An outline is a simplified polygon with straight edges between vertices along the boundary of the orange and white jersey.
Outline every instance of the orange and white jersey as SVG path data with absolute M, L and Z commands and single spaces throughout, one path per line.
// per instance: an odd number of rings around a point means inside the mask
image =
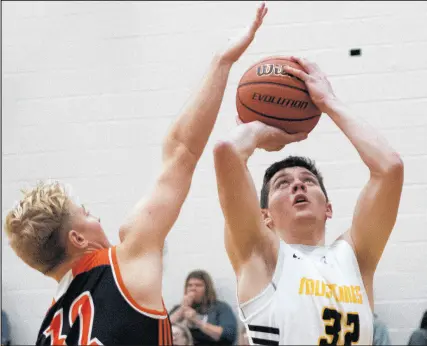
M 277 265 L 271 283 L 256 297 L 240 305 L 239 314 L 246 327 L 251 344 L 260 345 L 371 345 L 373 336 L 373 316 L 364 286 L 355 254 L 350 244 L 343 240 L 337 240 L 330 246 L 322 246 L 290 245 L 280 240 L 280 247 Z
M 111 248 L 95 251 L 85 256 L 64 276 L 59 284 L 56 296 L 44 319 L 37 338 L 36 345 L 99 345 L 103 344 L 120 345 L 172 345 L 171 327 L 166 309 L 162 311 L 151 310 L 140 306 L 131 296 L 123 283 L 116 256 L 116 247 Z

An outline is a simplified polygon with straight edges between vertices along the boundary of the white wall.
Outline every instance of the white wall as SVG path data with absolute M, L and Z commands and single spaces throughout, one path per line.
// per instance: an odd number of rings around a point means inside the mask
M 7 211 L 19 197 L 19 188 L 31 185 L 38 179 L 56 178 L 72 185 L 76 194 L 103 220 L 104 226 L 113 242 L 118 241 L 117 230 L 127 210 L 145 193 L 159 171 L 161 138 L 202 77 L 212 54 L 228 37 L 246 25 L 253 15 L 255 2 L 83 2 L 3 2 L 2 131 L 3 144 L 2 209 L 3 221 Z M 262 57 L 275 54 L 303 55 L 316 61 L 328 74 L 337 94 L 354 108 L 355 112 L 378 128 L 402 155 L 405 163 L 405 183 L 398 220 L 376 275 L 376 310 L 389 327 L 394 344 L 406 343 L 412 329 L 419 324 L 422 312 L 427 309 L 427 114 L 427 29 L 427 2 L 271 2 L 269 14 L 252 47 L 233 68 L 217 125 L 195 174 L 191 192 L 179 220 L 168 238 L 164 280 L 164 297 L 168 308 L 180 300 L 185 276 L 191 269 L 204 268 L 212 274 L 221 297 L 235 305 L 235 280 L 223 247 L 222 218 L 217 198 L 212 155 L 213 143 L 234 126 L 236 84 L 247 67 Z M 325 115 L 307 141 L 291 146 L 280 153 L 257 152 L 249 164 L 259 188 L 264 170 L 269 163 L 290 153 L 308 155 L 317 160 L 334 204 L 335 217 L 328 225 L 328 242 L 349 226 L 356 199 L 369 174 L 355 150 Z M 51 300 L 56 284 L 21 263 L 4 240 L 2 248 L 2 302 L 11 319 L 14 341 L 20 344 L 33 343 L 43 316 Z M 362 57 L 349 57 L 350 48 L 362 48 Z

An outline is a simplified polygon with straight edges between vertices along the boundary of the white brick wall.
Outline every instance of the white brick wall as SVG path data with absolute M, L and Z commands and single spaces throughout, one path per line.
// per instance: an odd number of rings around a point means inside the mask
M 126 212 L 139 197 L 146 192 L 160 168 L 160 143 L 172 119 L 176 117 L 193 89 L 199 82 L 215 49 L 231 35 L 244 27 L 253 14 L 254 3 L 246 2 L 77 2 L 4 2 L 2 19 L 3 145 L 2 216 L 19 196 L 19 189 L 43 178 L 56 178 L 71 184 L 81 200 L 100 216 L 112 241 L 118 241 L 117 230 Z M 393 344 L 406 343 L 412 329 L 418 325 L 422 312 L 427 309 L 427 150 L 427 29 L 427 2 L 271 2 L 269 15 L 254 44 L 233 68 L 217 125 L 196 172 L 190 194 L 179 220 L 168 238 L 164 282 L 164 296 L 168 308 L 180 299 L 184 278 L 189 271 L 198 267 L 207 269 L 213 276 L 221 297 L 235 305 L 235 279 L 223 247 L 222 218 L 217 198 L 213 167 L 212 148 L 216 140 L 234 126 L 236 83 L 248 66 L 262 57 L 275 54 L 303 55 L 313 59 L 328 73 L 337 93 L 352 106 L 355 112 L 379 129 L 402 155 L 405 163 L 405 183 L 398 221 L 376 275 L 376 310 L 389 327 Z M 257 153 L 249 163 L 258 187 L 267 164 L 290 153 L 308 155 L 318 161 L 333 203 L 335 215 L 328 225 L 328 242 L 340 234 L 349 225 L 358 194 L 368 175 L 355 150 L 327 117 L 323 117 L 307 141 L 291 146 L 281 153 Z M 19 344 L 33 344 L 43 316 L 51 300 L 56 284 L 22 264 L 4 241 L 2 247 L 2 263 L 3 307 L 10 316 L 14 341 Z M 362 57 L 348 57 L 350 48 L 362 48 Z

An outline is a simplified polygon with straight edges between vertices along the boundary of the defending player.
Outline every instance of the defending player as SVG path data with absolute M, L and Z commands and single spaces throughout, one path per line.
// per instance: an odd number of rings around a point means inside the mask
M 74 203 L 63 187 L 59 183 L 41 184 L 27 193 L 16 207 L 6 216 L 5 229 L 13 249 L 22 260 L 33 268 L 58 281 L 59 285 L 54 301 L 47 313 L 40 329 L 37 340 L 37 345 L 95 345 L 100 344 L 123 345 L 172 345 L 170 323 L 162 300 L 162 252 L 165 238 L 175 222 L 189 190 L 194 171 L 205 147 L 217 117 L 231 66 L 249 46 L 267 11 L 264 4 L 257 9 L 256 17 L 245 34 L 230 44 L 225 51 L 216 55 L 198 93 L 172 126 L 163 143 L 163 167 L 151 193 L 137 204 L 130 216 L 120 229 L 121 244 L 111 246 L 98 220 L 83 207 Z

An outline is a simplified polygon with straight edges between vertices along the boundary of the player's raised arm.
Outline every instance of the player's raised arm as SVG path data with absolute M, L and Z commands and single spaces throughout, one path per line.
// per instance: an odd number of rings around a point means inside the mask
M 214 150 L 215 166 L 220 204 L 225 218 L 226 228 L 225 239 L 227 251 L 234 269 L 237 274 L 250 257 L 257 254 L 263 256 L 276 255 L 278 243 L 272 231 L 267 228 L 268 222 L 264 220 L 253 181 L 247 167 L 247 161 L 257 147 L 270 151 L 276 151 L 282 149 L 286 144 L 306 138 L 306 134 L 298 134 L 290 135 L 281 130 L 266 125 L 258 121 L 237 126 L 228 138 L 217 143 Z
M 298 77 L 305 81 L 313 101 L 323 112 L 327 113 L 330 117 L 352 143 L 370 172 L 370 177 L 359 197 L 354 213 L 352 225 L 347 238 L 352 244 L 355 250 L 361 270 L 363 274 L 372 276 L 380 259 L 396 220 L 402 189 L 404 172 L 403 163 L 399 155 L 376 130 L 356 117 L 351 115 L 347 107 L 336 98 L 326 77 L 316 64 L 310 62 L 305 59 L 292 58 L 304 68 L 305 73 L 288 67 L 289 72 L 293 73 Z
M 267 10 L 263 2 L 257 9 L 255 18 L 246 32 L 236 40 L 230 43 L 224 51 L 216 54 L 200 87 L 197 92 L 170 129 L 163 143 L 163 161 L 162 170 L 151 193 L 137 204 L 130 216 L 121 228 L 121 236 L 127 249 L 129 256 L 142 254 L 151 248 L 159 252 L 163 246 L 164 240 L 177 218 L 183 203 L 188 193 L 192 177 L 197 163 L 206 145 L 216 120 L 221 103 L 231 67 L 253 40 L 256 32 L 262 22 Z

